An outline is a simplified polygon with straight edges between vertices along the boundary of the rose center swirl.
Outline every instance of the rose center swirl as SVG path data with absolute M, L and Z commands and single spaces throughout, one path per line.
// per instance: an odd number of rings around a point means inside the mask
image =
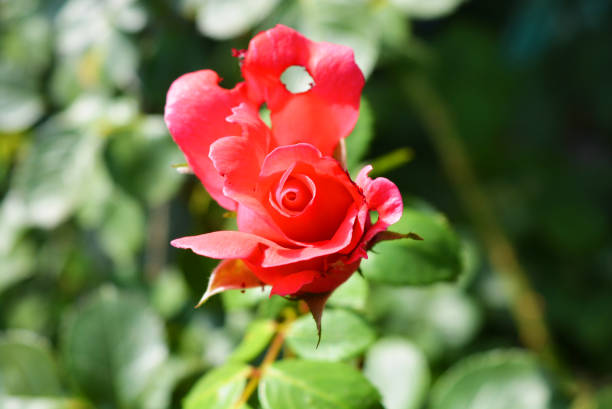
M 314 183 L 308 176 L 301 174 L 289 175 L 287 171 L 279 181 L 274 194 L 270 198 L 270 203 L 278 212 L 287 217 L 293 217 L 302 213 L 314 199 L 316 188 Z

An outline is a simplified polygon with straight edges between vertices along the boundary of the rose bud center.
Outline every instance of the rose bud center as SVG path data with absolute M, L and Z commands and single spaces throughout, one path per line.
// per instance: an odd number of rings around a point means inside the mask
M 312 195 L 310 191 L 303 183 L 293 177 L 292 179 L 287 181 L 281 193 L 281 204 L 285 209 L 293 211 L 300 211 L 304 209 L 311 199 Z
M 314 184 L 308 176 L 298 174 L 284 177 L 280 180 L 277 186 L 274 197 L 271 201 L 273 206 L 282 214 L 287 217 L 296 216 L 303 212 L 312 201 L 314 196 L 315 188 Z

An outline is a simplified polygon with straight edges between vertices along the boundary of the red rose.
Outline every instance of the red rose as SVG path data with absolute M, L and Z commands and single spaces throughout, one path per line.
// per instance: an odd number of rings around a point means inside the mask
M 245 80 L 230 91 L 219 87 L 216 73 L 206 70 L 184 75 L 173 83 L 168 94 L 165 117 L 172 136 L 183 151 L 190 165 L 211 195 L 225 208 L 237 211 L 238 231 L 221 231 L 173 240 L 173 246 L 191 249 L 198 254 L 223 260 L 213 273 L 204 299 L 225 289 L 253 287 L 264 283 L 272 286 L 272 294 L 289 295 L 306 299 L 317 293 L 322 300 L 357 269 L 373 237 L 400 218 L 402 210 L 402 200 L 397 187 L 385 178 L 370 179 L 367 175 L 371 167 L 364 168 L 354 183 L 336 159 L 330 157 L 340 140 L 348 135 L 356 122 L 363 77 L 355 63 L 351 49 L 337 45 L 313 42 L 283 25 L 256 35 L 243 55 L 242 70 Z M 281 74 L 293 64 L 305 67 L 316 83 L 309 91 L 291 94 L 280 81 Z M 264 101 L 270 110 L 272 127 L 268 128 L 259 117 L 259 108 Z M 370 220 L 370 211 L 376 211 L 379 219 L 373 224 Z

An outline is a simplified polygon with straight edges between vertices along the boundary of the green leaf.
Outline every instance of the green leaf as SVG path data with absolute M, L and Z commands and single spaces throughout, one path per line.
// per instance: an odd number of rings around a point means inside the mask
M 597 398 L 598 409 L 612 409 L 612 386 L 607 386 L 597 392 L 596 396 Z
M 32 333 L 19 331 L 4 334 L 0 338 L 0 395 L 47 396 L 56 396 L 61 394 L 61 389 L 56 364 L 48 346 L 44 340 Z
M 516 350 L 501 350 L 474 355 L 462 360 L 441 376 L 434 386 L 431 397 L 431 409 L 460 409 L 476 407 L 491 409 L 548 409 L 551 398 L 551 389 L 533 357 L 524 351 Z
M 291 408 L 296 409 L 383 409 L 379 402 L 380 396 L 374 387 L 354 368 L 343 363 L 321 362 L 297 360 L 278 361 L 268 368 L 263 375 L 258 392 L 260 402 L 263 409 Z
M 26 129 L 35 123 L 41 117 L 44 112 L 42 98 L 34 91 L 24 87 L 14 86 L 12 87 L 6 84 L 0 83 L 0 132 L 16 132 Z
M 39 82 L 40 75 L 48 67 L 51 58 L 53 39 L 50 20 L 41 13 L 34 14 L 22 19 L 6 19 L 5 6 L 3 6 L 3 34 L 0 38 L 0 61 L 16 69 L 23 77 L 23 85 L 30 86 Z
M 385 333 L 406 336 L 420 348 L 432 360 L 459 349 L 468 343 L 476 334 L 480 326 L 481 319 L 480 312 L 476 303 L 457 287 L 446 283 L 425 287 L 376 287 L 372 293 L 371 299 L 372 303 L 369 309 Z
M 142 246 L 145 236 L 145 220 L 143 212 L 138 202 L 133 198 L 117 189 L 112 194 L 106 202 L 102 221 L 96 232 L 103 249 L 116 264 L 119 270 L 124 270 L 123 274 L 134 269 L 135 265 L 134 257 Z
M 416 409 L 422 407 L 430 380 L 430 374 L 426 359 L 422 352 L 410 342 L 399 338 L 387 338 L 379 341 L 370 348 L 366 356 L 364 366 L 364 374 L 381 393 L 383 403 L 386 409 Z
M 202 4 L 197 13 L 197 26 L 201 33 L 209 37 L 221 40 L 233 38 L 246 32 L 265 18 L 275 7 L 280 0 L 208 0 Z
M 23 223 L 46 228 L 54 227 L 67 218 L 83 200 L 82 191 L 87 185 L 93 172 L 102 140 L 94 134 L 80 132 L 73 129 L 67 129 L 58 120 L 52 120 L 40 129 L 35 138 L 26 157 L 17 167 L 10 194 L 22 203 L 22 216 Z
M 189 297 L 189 288 L 182 274 L 175 268 L 169 268 L 163 270 L 159 276 L 157 276 L 150 294 L 151 299 L 151 303 L 155 308 L 163 317 L 168 318 L 172 317 L 178 313 L 185 305 Z
M 247 329 L 244 337 L 242 341 L 229 358 L 230 361 L 235 362 L 247 362 L 257 357 L 266 347 L 272 338 L 275 332 L 277 326 L 275 322 L 271 320 L 258 320 L 252 322 Z
M 3 408 L 34 409 L 92 409 L 88 402 L 74 398 L 56 398 L 46 397 L 2 396 L 0 393 L 0 407 Z
M 172 169 L 173 164 L 184 162 L 184 157 L 168 133 L 166 126 L 161 116 L 153 115 L 148 115 L 127 128 L 110 135 L 109 152 L 109 168 L 114 177 L 125 190 L 142 199 L 153 206 L 157 206 L 169 200 L 176 192 L 185 178 Z
M 135 403 L 138 397 L 146 387 L 150 378 L 156 375 L 154 371 L 166 358 L 168 352 L 164 339 L 163 326 L 161 320 L 151 312 L 145 303 L 138 298 L 120 293 L 111 288 L 107 287 L 87 300 L 85 304 L 78 307 L 65 325 L 62 340 L 62 347 L 65 364 L 74 381 L 87 396 L 97 403 L 118 406 L 129 406 Z
M 2 59 L 0 65 L 0 132 L 6 133 L 23 131 L 33 125 L 44 114 L 44 106 L 42 98 L 36 88 L 37 82 L 33 77 L 27 75 L 27 67 L 11 65 L 7 63 Z
M 287 345 L 300 357 L 311 359 L 331 361 L 337 361 L 353 357 L 363 352 L 375 340 L 375 334 L 368 324 L 354 314 L 344 310 L 328 310 L 323 313 L 322 324 L 322 334 L 320 342 L 317 348 L 318 337 L 315 323 L 310 315 L 301 316 L 291 327 L 286 338 Z
M 374 115 L 369 103 L 366 98 L 361 97 L 359 117 L 354 129 L 346 140 L 347 160 L 347 167 L 350 171 L 359 170 L 356 169 L 367 152 L 373 136 L 374 130 Z
M 14 284 L 34 274 L 34 265 L 36 260 L 34 247 L 30 241 L 23 239 L 10 248 L 6 249 L 0 248 L 0 264 L 2 267 L 2 274 L 0 274 L 0 294 L 6 289 L 10 287 Z M 4 232 L 0 231 L 0 236 L 2 236 L 8 241 L 7 236 L 4 236 Z M 0 214 L 0 223 L 2 223 L 3 216 Z
M 453 12 L 464 0 L 431 0 L 427 1 L 417 0 L 390 0 L 391 3 L 410 17 L 422 19 L 431 19 L 443 17 Z
M 370 280 L 388 284 L 403 285 L 416 285 L 429 284 L 434 282 L 455 279 L 461 271 L 460 243 L 457 237 L 448 224 L 447 220 L 440 214 L 405 208 L 401 220 L 392 226 L 389 230 L 405 233 L 413 232 L 422 237 L 424 241 L 409 240 L 403 239 L 381 242 L 375 246 L 368 259 L 363 261 L 361 267 L 366 277 Z
M 232 409 L 239 398 L 244 388 L 251 369 L 248 365 L 236 363 L 231 363 L 215 369 L 214 369 L 203 376 L 190 391 L 183 403 L 183 409 Z
M 292 21 L 283 21 L 291 26 L 295 26 L 303 34 L 316 41 L 326 41 L 351 47 L 354 51 L 356 62 L 366 77 L 372 72 L 379 55 L 381 29 L 377 24 L 377 20 L 374 14 L 375 8 L 367 2 L 359 1 L 312 0 L 299 2 L 299 13 L 294 13 Z
M 327 305 L 332 306 L 350 308 L 358 311 L 362 311 L 366 308 L 366 304 L 369 291 L 368 283 L 363 277 L 358 274 L 353 274 L 350 278 L 335 290 L 327 301 Z
M 178 358 L 171 358 L 165 362 L 156 372 L 156 376 L 153 376 L 145 389 L 139 399 L 138 409 L 166 409 L 171 407 L 172 394 L 177 384 L 186 377 L 193 374 L 202 367 L 200 360 L 186 360 Z

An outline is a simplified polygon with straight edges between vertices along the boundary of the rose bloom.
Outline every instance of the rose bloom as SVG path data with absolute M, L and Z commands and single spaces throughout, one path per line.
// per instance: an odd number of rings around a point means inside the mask
M 317 299 L 320 310 L 331 292 L 357 270 L 375 236 L 401 217 L 402 201 L 397 187 L 385 178 L 368 178 L 372 166 L 366 166 L 353 182 L 340 162 L 332 156 L 342 139 L 348 136 L 356 122 L 364 79 L 350 48 L 328 43 L 311 41 L 292 29 L 279 25 L 254 37 L 246 50 L 239 53 L 244 81 L 229 89 L 220 88 L 218 75 L 209 69 L 183 75 L 172 84 L 167 96 L 165 119 L 171 134 L 185 155 L 188 163 L 210 194 L 221 206 L 237 213 L 238 231 L 219 231 L 173 240 L 172 246 L 190 249 L 200 255 L 223 260 L 213 273 L 202 302 L 213 294 L 229 289 L 271 285 L 271 294 L 305 299 L 313 309 L 318 309 L 313 301 Z M 303 66 L 315 82 L 308 91 L 294 94 L 288 91 L 279 78 L 291 66 Z M 270 111 L 271 128 L 260 119 L 259 111 L 264 102 Z M 378 212 L 376 222 L 371 221 L 370 212 Z

